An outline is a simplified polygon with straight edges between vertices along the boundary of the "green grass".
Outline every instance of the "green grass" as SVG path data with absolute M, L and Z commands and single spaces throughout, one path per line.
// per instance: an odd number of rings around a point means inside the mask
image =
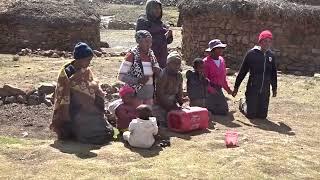
M 21 144 L 25 144 L 23 143 L 25 142 L 20 139 L 11 137 L 6 137 L 0 136 L 0 145 L 6 145 Z

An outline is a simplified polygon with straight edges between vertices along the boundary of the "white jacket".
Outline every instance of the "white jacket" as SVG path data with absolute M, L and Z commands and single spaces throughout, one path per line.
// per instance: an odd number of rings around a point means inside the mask
M 154 137 L 158 132 L 158 128 L 156 120 L 156 118 L 152 117 L 151 116 L 150 120 L 143 120 L 138 118 L 131 121 L 128 128 L 129 132 L 125 132 L 123 135 L 125 140 L 127 140 L 130 145 L 134 147 L 145 148 L 149 148 L 153 145 L 155 141 Z

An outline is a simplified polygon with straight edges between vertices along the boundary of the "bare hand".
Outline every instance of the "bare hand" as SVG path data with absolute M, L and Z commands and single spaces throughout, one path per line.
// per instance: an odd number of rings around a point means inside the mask
M 273 97 L 276 97 L 277 95 L 277 91 L 273 91 Z
M 152 70 L 153 68 L 153 72 L 156 77 L 158 77 L 161 71 L 161 68 L 157 67 L 153 67 Z

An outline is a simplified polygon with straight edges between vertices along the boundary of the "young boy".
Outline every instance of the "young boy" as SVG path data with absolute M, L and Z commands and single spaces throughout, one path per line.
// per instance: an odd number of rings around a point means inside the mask
M 158 132 L 158 128 L 157 124 L 156 119 L 151 117 L 152 116 L 152 112 L 151 108 L 147 105 L 141 105 L 136 108 L 136 109 L 138 116 L 138 118 L 132 120 L 127 131 L 123 133 L 123 139 L 128 142 L 131 146 L 141 148 L 151 148 L 155 141 L 154 134 L 155 136 Z
M 190 70 L 186 72 L 187 84 L 187 93 L 190 100 L 190 106 L 206 107 L 206 98 L 208 93 L 207 93 L 210 86 L 209 87 L 209 82 L 207 78 L 205 77 L 204 72 L 204 63 L 202 59 L 200 58 L 196 58 L 193 63 L 194 72 Z
M 115 101 L 110 104 L 108 109 L 113 115 L 114 113 L 117 119 L 116 126 L 119 130 L 121 134 L 122 133 L 128 129 L 129 124 L 133 119 L 137 118 L 137 114 L 136 109 L 141 103 L 136 97 L 135 92 L 135 90 L 129 86 L 123 86 L 119 91 L 119 95 L 121 99 Z
M 181 72 L 180 74 L 181 64 L 181 57 L 177 51 L 170 53 L 167 58 L 167 67 L 163 69 L 158 78 L 156 84 L 156 105 L 154 108 L 154 112 L 159 123 L 163 127 L 167 127 L 167 113 L 172 110 L 178 109 L 183 104 L 183 100 L 182 93 L 183 93 L 182 86 L 183 80 Z M 178 107 L 177 102 L 179 105 Z

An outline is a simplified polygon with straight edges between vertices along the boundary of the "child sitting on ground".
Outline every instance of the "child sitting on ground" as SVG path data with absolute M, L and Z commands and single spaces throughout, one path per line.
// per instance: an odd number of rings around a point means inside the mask
M 206 98 L 208 94 L 208 90 L 209 92 L 213 91 L 212 87 L 210 86 L 209 85 L 209 80 L 205 77 L 204 70 L 204 63 L 202 59 L 200 58 L 196 58 L 193 63 L 193 65 L 194 71 L 190 70 L 186 72 L 187 84 L 187 93 L 190 100 L 190 106 L 195 106 L 202 107 L 206 108 Z
M 123 139 L 129 143 L 131 147 L 146 148 L 151 148 L 155 141 L 154 134 L 155 136 L 158 132 L 158 128 L 156 120 L 154 117 L 150 117 L 152 116 L 152 111 L 150 106 L 146 105 L 141 105 L 136 108 L 136 109 L 138 116 L 138 118 L 132 120 L 127 131 L 123 133 Z
M 115 114 L 117 120 L 116 121 L 116 126 L 120 133 L 122 133 L 128 129 L 129 124 L 133 119 L 137 118 L 137 114 L 136 109 L 141 103 L 137 98 L 135 94 L 135 90 L 132 87 L 128 86 L 122 86 L 119 91 L 119 95 L 121 99 L 115 101 L 110 104 L 108 110 L 113 114 Z
M 167 115 L 169 111 L 181 108 L 177 104 L 177 102 L 180 106 L 183 104 L 184 100 L 182 96 L 183 91 L 182 88 L 183 80 L 181 72 L 180 74 L 181 64 L 181 57 L 177 52 L 173 52 L 168 55 L 167 60 L 167 67 L 161 72 L 156 84 L 156 106 L 154 106 L 154 112 L 157 119 L 161 127 L 167 127 Z

